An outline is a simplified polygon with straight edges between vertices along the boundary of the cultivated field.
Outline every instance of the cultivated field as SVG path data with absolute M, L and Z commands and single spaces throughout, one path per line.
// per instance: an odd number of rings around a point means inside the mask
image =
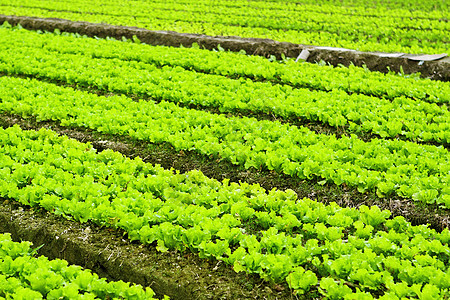
M 0 241 L 0 299 L 149 299 L 169 296 L 174 299 L 450 299 L 450 112 L 450 82 L 426 79 L 416 74 L 374 72 L 365 67 L 348 67 L 247 55 L 244 51 L 206 50 L 194 44 L 190 48 L 147 45 L 137 39 L 94 38 L 71 32 L 29 30 L 6 23 L 0 26 L 0 204 Z M 365 51 L 402 52 L 420 54 L 449 52 L 448 2 L 442 1 L 394 1 L 386 3 L 359 0 L 335 2 L 293 1 L 186 1 L 29 1 L 1 1 L 0 14 L 62 19 L 213 35 L 232 35 L 323 46 L 343 47 Z
M 225 36 L 237 36 L 253 38 L 265 38 L 302 44 L 339 47 L 368 51 L 419 53 L 438 53 L 448 51 L 450 39 L 450 26 L 448 22 L 449 3 L 444 0 L 428 0 L 422 1 L 400 0 L 385 2 L 363 0 L 327 1 L 320 2 L 309 0 L 286 0 L 265 1 L 221 0 L 212 2 L 207 0 L 195 1 L 180 0 L 162 1 L 140 1 L 108 0 L 99 2 L 82 0 L 66 1 L 18 0 L 3 0 L 0 12 L 5 15 L 32 16 L 51 18 L 62 18 L 74 21 L 85 21 L 118 25 L 135 26 L 152 30 L 168 30 L 183 32 Z

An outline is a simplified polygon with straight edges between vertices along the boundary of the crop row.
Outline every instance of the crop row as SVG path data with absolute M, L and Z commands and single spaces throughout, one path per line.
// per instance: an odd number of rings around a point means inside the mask
M 218 75 L 204 74 L 186 70 L 179 67 L 165 66 L 161 68 L 157 66 L 140 62 L 115 59 L 93 58 L 90 54 L 68 54 L 44 50 L 38 43 L 36 47 L 25 45 L 20 40 L 16 42 L 6 41 L 0 44 L 0 49 L 6 49 L 0 55 L 0 72 L 8 74 L 30 75 L 88 87 L 95 87 L 101 90 L 141 96 L 149 96 L 157 100 L 163 100 L 190 105 L 216 108 L 223 112 L 254 112 L 274 115 L 285 118 L 319 121 L 335 127 L 348 127 L 351 132 L 365 132 L 374 133 L 382 137 L 393 137 L 402 136 L 412 140 L 431 141 L 447 145 L 450 140 L 450 115 L 446 105 L 441 106 L 404 97 L 397 97 L 393 101 L 357 94 L 348 94 L 342 91 L 323 92 L 304 89 L 294 89 L 289 86 L 227 78 Z M 71 44 L 61 44 L 61 48 Z M 73 51 L 78 52 L 72 44 Z
M 447 41 L 445 31 L 450 29 L 448 22 L 434 22 L 429 26 L 418 24 L 415 20 L 407 19 L 393 20 L 392 18 L 344 17 L 334 15 L 332 11 L 316 13 L 312 11 L 299 11 L 294 14 L 291 12 L 283 13 L 279 11 L 263 11 L 257 10 L 243 11 L 242 7 L 224 9 L 219 6 L 201 5 L 188 6 L 184 4 L 170 3 L 162 5 L 161 3 L 137 2 L 130 6 L 128 2 L 115 2 L 100 6 L 88 1 L 56 2 L 44 2 L 36 0 L 9 0 L 8 5 L 62 11 L 72 11 L 113 16 L 131 16 L 139 18 L 143 17 L 182 21 L 201 20 L 201 23 L 218 23 L 229 26 L 236 26 L 256 28 L 266 28 L 274 30 L 288 30 L 339 33 L 342 39 L 350 40 L 360 35 L 371 35 L 374 40 L 378 40 L 382 37 L 396 35 L 402 36 L 402 43 L 409 43 L 413 38 L 424 40 L 439 42 Z M 351 34 L 345 36 L 344 31 Z
M 362 22 L 351 24 L 312 22 L 297 22 L 291 18 L 278 21 L 274 18 L 266 19 L 259 17 L 240 16 L 235 14 L 227 15 L 212 13 L 171 10 L 158 11 L 158 9 L 146 10 L 139 5 L 133 6 L 127 5 L 120 8 L 121 13 L 114 13 L 113 9 L 106 12 L 104 6 L 97 6 L 91 3 L 74 4 L 62 3 L 59 8 L 55 2 L 46 7 L 46 2 L 30 0 L 29 6 L 22 6 L 13 2 L 9 6 L 6 2 L 1 8 L 2 14 L 35 16 L 50 18 L 56 17 L 77 21 L 85 21 L 95 23 L 106 23 L 116 25 L 135 26 L 155 30 L 165 30 L 212 35 L 270 38 L 280 41 L 285 41 L 302 44 L 341 47 L 365 51 L 401 52 L 412 53 L 437 53 L 446 51 L 449 43 L 448 30 L 442 29 L 422 29 L 400 28 L 381 26 L 375 26 Z M 337 16 L 325 18 L 318 12 L 316 19 L 324 18 L 330 20 L 338 18 Z M 128 9 L 137 10 L 126 13 Z M 349 16 L 340 16 L 345 20 Z M 310 13 L 313 17 L 316 13 Z
M 24 205 L 39 206 L 54 213 L 83 222 L 90 220 L 101 225 L 124 229 L 131 240 L 139 240 L 144 243 L 154 243 L 160 251 L 175 249 L 182 251 L 189 250 L 204 258 L 214 258 L 232 265 L 235 270 L 259 274 L 262 278 L 278 282 L 284 281 L 299 294 L 318 287 L 320 292 L 330 298 L 358 297 L 373 298 L 370 294 L 385 295 L 379 299 L 396 299 L 405 297 L 438 299 L 449 296 L 450 276 L 448 265 L 450 258 L 450 231 L 446 229 L 440 233 L 423 226 L 412 226 L 402 217 L 390 218 L 390 212 L 362 205 L 360 209 L 343 208 L 334 204 L 326 205 L 307 199 L 298 199 L 293 191 L 266 191 L 259 186 L 216 181 L 208 178 L 198 171 L 181 174 L 144 163 L 138 158 L 131 160 L 109 150 L 98 153 L 89 146 L 60 136 L 49 130 L 25 131 L 16 126 L 0 131 L 0 140 L 3 146 L 0 150 L 0 196 L 18 200 Z
M 68 262 L 60 259 L 50 260 L 44 256 L 36 257 L 36 250 L 31 247 L 31 242 L 12 242 L 10 234 L 0 234 L 0 299 L 105 299 L 116 299 L 120 297 L 122 299 L 152 299 L 155 294 L 150 288 L 143 289 L 141 285 L 131 285 L 122 281 L 112 282 L 108 282 L 103 278 L 99 278 L 98 275 L 75 265 L 68 265 Z M 0 168 L 3 172 L 5 166 L 1 164 Z
M 347 9 L 352 8 L 364 10 L 365 7 L 375 12 L 374 15 L 378 12 L 386 12 L 399 10 L 409 16 L 407 12 L 412 13 L 427 12 L 427 11 L 435 13 L 436 11 L 442 13 L 448 8 L 448 4 L 444 1 L 424 1 L 418 2 L 410 0 L 399 0 L 394 2 L 384 3 L 380 4 L 378 1 L 368 0 L 342 0 L 336 8 Z M 333 0 L 326 0 L 318 3 L 313 0 L 303 0 L 300 2 L 297 0 L 253 0 L 249 3 L 259 3 L 261 6 L 272 3 L 276 5 L 280 6 L 280 3 L 287 6 L 297 7 L 298 10 L 304 5 L 309 5 L 313 4 L 319 7 L 324 7 L 328 8 L 329 6 L 336 7 L 336 2 Z M 243 0 L 231 0 L 232 3 L 237 2 L 241 3 Z
M 138 43 L 125 44 L 107 39 L 81 39 L 72 34 L 56 35 L 50 34 L 38 35 L 34 32 L 20 30 L 12 32 L 6 29 L 15 30 L 5 22 L 2 32 L 2 43 L 9 44 L 13 47 L 29 46 L 63 53 L 81 54 L 95 58 L 116 58 L 124 60 L 132 60 L 162 66 L 179 66 L 187 70 L 194 70 L 198 72 L 227 76 L 233 78 L 247 78 L 257 81 L 267 81 L 289 85 L 298 88 L 307 88 L 315 90 L 329 91 L 338 89 L 350 93 L 357 93 L 384 98 L 392 100 L 400 96 L 437 103 L 450 103 L 450 87 L 448 83 L 426 79 L 407 78 L 393 74 L 384 74 L 377 72 L 370 72 L 366 69 L 352 66 L 342 67 L 321 66 L 314 64 L 298 63 L 288 60 L 281 64 L 272 62 L 264 58 L 256 56 L 249 56 L 223 51 L 217 52 L 204 50 L 196 48 L 179 48 L 143 45 Z
M 374 3 L 370 3 L 366 0 L 362 0 L 359 4 L 355 1 L 348 1 L 343 5 L 336 6 L 334 2 L 330 3 L 326 1 L 319 3 L 313 0 L 302 1 L 301 5 L 295 1 L 290 2 L 283 0 L 282 4 L 276 1 L 256 1 L 234 0 L 217 0 L 214 7 L 219 7 L 225 10 L 231 8 L 247 8 L 246 13 L 258 15 L 258 12 L 264 13 L 276 11 L 282 13 L 286 12 L 293 14 L 305 11 L 328 13 L 332 12 L 339 15 L 363 16 L 372 17 L 390 17 L 393 19 L 414 19 L 420 23 L 422 19 L 446 21 L 446 9 L 445 2 L 439 3 L 434 2 L 425 4 L 429 6 L 425 9 L 424 2 L 419 3 L 415 1 L 406 0 L 407 4 L 401 4 L 398 0 L 394 3 L 385 3 L 381 6 Z M 152 4 L 164 6 L 165 4 L 182 5 L 187 9 L 193 8 L 200 6 L 211 10 L 211 6 L 207 6 L 209 0 L 200 0 L 195 2 L 195 6 L 190 0 L 153 0 Z M 116 4 L 116 1 L 107 0 L 104 4 L 111 5 Z M 77 0 L 77 3 L 89 2 L 86 0 Z M 137 1 L 130 1 L 131 5 Z M 389 8 L 390 4 L 395 5 Z
M 194 150 L 202 154 L 215 156 L 249 168 L 265 168 L 301 178 L 319 178 L 323 184 L 330 182 L 338 185 L 345 183 L 358 188 L 362 192 L 376 189 L 380 196 L 396 193 L 402 197 L 415 199 L 424 203 L 436 203 L 445 207 L 450 207 L 449 175 L 450 155 L 445 148 L 394 140 L 373 139 L 369 142 L 364 142 L 355 136 L 338 138 L 322 134 L 317 134 L 306 128 L 268 121 L 259 121 L 252 118 L 240 118 L 213 114 L 203 111 L 183 108 L 169 102 L 135 101 L 124 96 L 116 96 L 104 97 L 33 80 L 5 77 L 0 77 L 1 111 L 25 116 L 34 116 L 38 120 L 57 120 L 64 126 L 80 126 L 111 134 L 127 135 L 135 139 L 156 143 L 168 143 L 178 150 Z
M 201 3 L 197 2 L 193 5 L 189 6 L 185 3 L 151 2 L 140 2 L 138 6 L 139 10 L 135 7 L 124 7 L 123 3 L 108 3 L 104 8 L 97 8 L 97 13 L 113 14 L 118 15 L 115 11 L 120 11 L 120 16 L 129 15 L 142 16 L 142 11 L 153 10 L 157 12 L 169 12 L 174 11 L 197 14 L 201 13 L 207 17 L 201 20 L 209 19 L 214 16 L 218 17 L 217 21 L 228 22 L 234 22 L 239 21 L 239 25 L 250 27 L 266 27 L 274 29 L 299 29 L 315 31 L 319 29 L 326 31 L 333 30 L 336 24 L 346 25 L 346 26 L 358 24 L 358 31 L 367 30 L 367 24 L 375 25 L 384 29 L 411 29 L 422 34 L 426 31 L 448 30 L 450 27 L 448 23 L 437 20 L 433 20 L 385 17 L 377 15 L 356 15 L 344 14 L 346 18 L 340 15 L 336 18 L 330 18 L 330 16 L 337 16 L 335 10 L 325 9 L 321 6 L 318 10 L 316 6 L 303 6 L 303 9 L 295 11 L 289 10 L 281 10 L 282 6 L 278 5 L 278 9 L 262 7 L 258 9 L 242 9 L 250 6 L 244 5 L 237 7 L 218 5 L 211 6 L 206 3 Z M 69 7 L 72 9 L 84 9 L 89 5 L 88 1 L 78 1 Z M 46 7 L 56 9 L 54 5 Z M 240 18 L 246 17 L 245 21 Z M 61 9 L 66 6 L 60 6 Z

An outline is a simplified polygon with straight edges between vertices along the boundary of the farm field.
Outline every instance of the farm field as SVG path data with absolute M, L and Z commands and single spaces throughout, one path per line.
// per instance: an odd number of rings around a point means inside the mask
M 68 298 L 181 299 L 450 299 L 450 113 L 450 83 L 402 73 L 381 73 L 354 66 L 347 67 L 282 60 L 225 51 L 148 45 L 134 39 L 92 38 L 75 33 L 34 31 L 0 23 L 0 233 L 0 283 L 0 298 L 47 299 Z M 395 1 L 383 4 L 359 0 L 336 2 L 288 1 L 218 1 L 212 6 L 209 1 L 102 1 L 102 6 L 90 1 L 26 1 L 2 1 L 0 14 L 60 18 L 182 32 L 269 38 L 282 41 L 374 51 L 421 53 L 448 52 L 448 3 Z
M 32 16 L 50 18 L 60 18 L 76 21 L 84 21 L 117 25 L 135 26 L 152 30 L 168 30 L 180 32 L 225 36 L 236 36 L 254 38 L 264 38 L 301 44 L 340 47 L 365 51 L 417 53 L 439 53 L 448 51 L 450 40 L 450 27 L 448 20 L 449 3 L 443 0 L 414 2 L 410 1 L 402 1 L 382 2 L 361 0 L 349 1 L 321 1 L 319 5 L 314 1 L 233 1 L 225 0 L 215 1 L 213 6 L 210 1 L 110 1 L 103 1 L 100 6 L 96 2 L 83 0 L 69 1 L 13 0 L 3 0 L 0 8 L 0 12 L 5 15 Z

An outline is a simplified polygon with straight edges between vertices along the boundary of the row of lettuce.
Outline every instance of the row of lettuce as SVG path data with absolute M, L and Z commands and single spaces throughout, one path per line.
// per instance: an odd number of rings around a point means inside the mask
M 85 12 L 89 8 L 93 14 L 103 14 L 117 16 L 129 16 L 142 17 L 150 12 L 149 16 L 155 18 L 162 18 L 182 20 L 187 21 L 199 16 L 203 23 L 221 23 L 225 25 L 238 25 L 244 27 L 260 27 L 274 29 L 292 29 L 302 31 L 322 31 L 336 33 L 336 24 L 342 25 L 339 29 L 349 32 L 348 27 L 357 24 L 356 32 L 367 32 L 369 24 L 375 25 L 385 30 L 400 29 L 400 33 L 405 31 L 407 39 L 411 35 L 411 31 L 407 32 L 403 29 L 416 30 L 419 34 L 418 38 L 429 39 L 433 37 L 423 34 L 432 31 L 438 32 L 448 29 L 448 24 L 435 19 L 426 19 L 396 18 L 371 15 L 353 15 L 353 17 L 329 19 L 330 13 L 327 8 L 309 5 L 301 10 L 284 10 L 278 4 L 278 9 L 268 8 L 263 8 L 244 10 L 240 7 L 227 5 L 224 11 L 225 6 L 220 4 L 212 6 L 207 3 L 197 3 L 189 6 L 185 3 L 175 2 L 140 2 L 136 5 L 127 6 L 117 1 L 106 2 L 104 6 L 94 6 L 86 1 L 44 3 L 33 0 L 18 1 L 10 0 L 7 4 L 12 6 L 35 7 L 51 10 L 57 10 Z M 343 8 L 339 13 L 348 17 L 349 13 Z M 372 28 L 371 33 L 375 36 L 380 33 Z M 185 15 L 181 17 L 180 13 L 192 12 L 192 15 Z M 158 16 L 162 11 L 168 12 L 165 16 Z M 436 37 L 438 41 L 444 37 Z
M 353 66 L 348 67 L 338 67 L 301 63 L 296 63 L 291 60 L 286 60 L 282 63 L 273 63 L 269 60 L 258 56 L 249 56 L 231 52 L 202 50 L 197 47 L 187 48 L 178 48 L 140 44 L 136 38 L 132 39 L 137 43 L 126 44 L 115 42 L 113 38 L 101 39 L 91 39 L 76 34 L 62 33 L 60 36 L 57 30 L 55 34 L 39 31 L 39 36 L 34 31 L 16 30 L 21 27 L 13 27 L 6 22 L 0 26 L 2 35 L 2 44 L 6 46 L 8 40 L 15 48 L 24 46 L 39 48 L 63 54 L 78 54 L 98 58 L 115 58 L 127 61 L 135 61 L 155 65 L 159 67 L 167 66 L 177 67 L 202 73 L 220 75 L 236 79 L 249 79 L 260 82 L 269 82 L 291 86 L 295 88 L 304 88 L 323 91 L 341 90 L 350 94 L 355 93 L 385 98 L 391 100 L 401 96 L 433 103 L 450 103 L 450 86 L 444 82 L 401 76 L 394 73 L 384 74 Z
M 317 121 L 355 133 L 365 132 L 384 137 L 400 137 L 414 141 L 427 141 L 448 146 L 450 129 L 448 111 L 448 84 L 366 72 L 358 68 L 320 68 L 314 65 L 269 63 L 263 59 L 222 52 L 206 52 L 199 49 L 173 49 L 49 34 L 44 35 L 2 27 L 0 37 L 0 73 L 75 85 L 122 94 L 106 97 L 28 78 L 0 77 L 0 111 L 42 121 L 53 120 L 65 126 L 85 127 L 102 132 L 127 136 L 153 143 L 168 143 L 178 150 L 191 150 L 227 160 L 247 168 L 265 168 L 301 178 L 318 179 L 321 183 L 348 184 L 363 192 L 376 189 L 380 197 L 393 194 L 450 209 L 450 157 L 447 149 L 405 141 L 376 139 L 365 143 L 355 136 L 338 138 L 314 133 L 305 128 L 249 118 L 228 117 L 181 107 L 177 104 L 216 108 L 223 112 L 245 112 L 272 113 L 281 118 Z M 402 217 L 391 218 L 390 212 L 375 207 L 343 208 L 333 204 L 325 205 L 306 198 L 299 200 L 293 191 L 266 191 L 259 186 L 212 180 L 196 170 L 183 174 L 144 163 L 140 158 L 131 160 L 109 150 L 98 153 L 88 144 L 79 143 L 48 130 L 24 131 L 17 126 L 0 130 L 0 196 L 81 222 L 92 221 L 100 225 L 126 230 L 129 239 L 155 245 L 159 251 L 191 251 L 203 258 L 220 260 L 232 266 L 236 272 L 254 273 L 269 281 L 286 284 L 298 294 L 320 294 L 331 299 L 445 299 L 450 297 L 450 231 L 446 229 L 439 233 L 424 226 L 413 226 Z M 8 234 L 0 236 L 0 299 L 94 299 L 99 298 L 154 299 L 153 290 L 122 282 L 110 282 L 65 261 L 37 257 L 28 242 L 14 243 Z M 164 9 L 178 9 L 192 10 L 180 1 L 172 1 Z M 343 79 L 337 82 L 315 76 L 324 71 Z M 91 8 L 86 1 L 71 9 Z M 147 97 L 136 102 L 125 95 Z M 386 89 L 386 79 L 397 89 Z M 349 84 L 356 78 L 361 78 L 356 86 Z M 228 1 L 227 5 L 238 5 L 240 1 Z M 384 84 L 376 82 L 382 76 Z
M 125 136 L 152 143 L 164 143 L 172 145 L 176 150 L 192 150 L 204 155 L 226 160 L 246 168 L 268 169 L 299 178 L 319 180 L 322 184 L 329 183 L 340 185 L 344 183 L 357 188 L 362 192 L 376 190 L 381 197 L 395 193 L 402 197 L 440 206 L 450 208 L 450 154 L 446 148 L 395 140 L 373 139 L 368 143 L 353 135 L 338 138 L 334 135 L 318 134 L 306 128 L 283 124 L 277 121 L 257 120 L 253 118 L 236 117 L 180 107 L 176 104 L 164 101 L 159 102 L 140 100 L 136 101 L 123 95 L 113 95 L 103 96 L 36 80 L 4 76 L 0 78 L 1 112 L 17 115 L 27 118 L 32 117 L 38 121 L 53 120 L 64 126 L 71 126 L 89 128 L 99 132 Z
M 226 180 L 221 182 L 208 178 L 197 170 L 182 174 L 145 163 L 140 158 L 130 159 L 108 149 L 98 153 L 89 145 L 60 136 L 49 130 L 25 131 L 15 126 L 0 131 L 0 196 L 18 201 L 24 205 L 43 208 L 49 211 L 80 222 L 92 221 L 101 225 L 126 230 L 129 240 L 138 240 L 146 244 L 155 244 L 159 251 L 177 250 L 197 253 L 200 257 L 221 260 L 233 266 L 234 270 L 259 274 L 262 278 L 275 282 L 285 282 L 297 293 L 320 293 L 331 299 L 372 299 L 374 295 L 380 299 L 401 299 L 406 297 L 424 299 L 438 299 L 448 297 L 450 286 L 450 231 L 446 229 L 439 233 L 425 226 L 413 226 L 402 217 L 391 218 L 389 211 L 382 211 L 377 207 L 343 208 L 333 203 L 327 205 L 305 198 L 299 200 L 293 191 L 264 190 L 258 185 L 231 183 Z M 22 257 L 20 247 L 11 244 L 8 237 L 3 236 L 0 246 L 15 249 L 17 258 L 2 258 L 1 268 L 7 278 L 20 277 L 20 282 L 16 279 L 7 279 L 7 286 L 18 286 L 17 293 L 28 287 L 56 297 L 62 293 L 83 290 L 92 279 L 88 293 L 143 293 L 140 288 L 105 282 L 75 267 L 69 267 L 62 261 L 50 262 L 43 258 L 35 260 L 28 256 Z M 72 283 L 64 284 L 70 278 Z
M 394 2 L 383 2 L 381 6 L 378 1 L 364 0 L 340 0 L 341 5 L 337 6 L 334 0 L 324 0 L 319 3 L 313 0 L 256 0 L 247 1 L 243 0 L 225 1 L 232 6 L 241 6 L 246 4 L 252 7 L 259 8 L 269 7 L 272 8 L 280 8 L 280 2 L 289 10 L 300 10 L 305 6 L 314 4 L 316 9 L 322 9 L 329 12 L 331 6 L 339 13 L 346 12 L 349 10 L 356 14 L 366 14 L 370 16 L 376 15 L 380 16 L 405 17 L 409 17 L 436 18 L 441 15 L 448 7 L 448 3 L 444 1 L 423 1 L 419 2 L 410 0 L 398 0 Z M 187 2 L 187 0 L 170 0 L 170 2 L 183 3 Z M 200 0 L 201 3 L 207 2 L 207 0 Z M 224 3 L 222 0 L 217 2 Z M 440 17 L 442 20 L 446 17 Z M 157 2 L 162 0 L 155 0 Z
M 0 12 L 5 15 L 19 15 L 51 18 L 55 17 L 77 21 L 141 27 L 153 30 L 166 30 L 213 35 L 270 38 L 276 40 L 304 44 L 340 47 L 368 51 L 419 53 L 434 53 L 447 51 L 450 37 L 444 8 L 421 14 L 418 19 L 407 16 L 409 7 L 404 9 L 406 16 L 383 16 L 383 12 L 390 11 L 379 6 L 372 16 L 364 11 L 366 6 L 343 8 L 336 6 L 322 6 L 314 4 L 298 6 L 291 6 L 290 10 L 284 10 L 284 3 L 266 6 L 266 2 L 259 3 L 255 1 L 246 4 L 242 3 L 230 5 L 229 1 L 220 1 L 212 7 L 210 3 L 200 2 L 173 1 L 167 3 L 148 1 L 133 1 L 133 6 L 127 1 L 106 1 L 100 6 L 92 2 L 81 0 L 67 2 L 30 0 L 9 0 L 3 1 Z M 430 18 L 425 17 L 429 13 Z
M 450 140 L 450 114 L 448 110 L 448 94 L 444 94 L 450 87 L 449 83 L 415 80 L 418 85 L 431 91 L 419 98 L 410 91 L 411 96 L 394 96 L 390 99 L 383 98 L 345 91 L 334 87 L 329 91 L 311 90 L 307 88 L 296 88 L 286 84 L 273 84 L 269 82 L 256 82 L 244 77 L 232 78 L 216 74 L 210 74 L 190 69 L 190 65 L 195 64 L 193 68 L 206 69 L 212 72 L 218 72 L 214 66 L 225 59 L 220 56 L 207 61 L 204 66 L 196 58 L 202 56 L 205 51 L 188 49 L 174 49 L 141 45 L 141 51 L 131 51 L 121 42 L 95 40 L 49 34 L 44 35 L 23 30 L 12 31 L 6 28 L 0 30 L 6 33 L 0 40 L 0 73 L 12 75 L 23 75 L 97 89 L 102 91 L 147 97 L 159 101 L 163 100 L 190 106 L 213 108 L 223 112 L 255 113 L 265 115 L 272 115 L 285 119 L 304 122 L 319 122 L 338 129 L 344 127 L 348 132 L 361 135 L 373 134 L 379 137 L 399 137 L 405 140 L 431 142 L 447 146 Z M 413 81 L 396 76 L 385 76 L 409 84 Z M 183 61 L 177 59 L 188 51 L 194 55 Z M 223 68 L 222 73 L 228 72 L 232 76 L 236 74 L 232 69 Z M 170 52 L 160 56 L 165 49 L 169 49 L 174 55 L 170 57 Z M 287 72 L 282 65 L 278 65 L 282 72 Z M 387 83 L 379 82 L 378 87 Z M 431 86 L 438 87 L 432 91 Z
M 154 299 L 155 293 L 149 288 L 144 289 L 139 285 L 131 285 L 122 281 L 112 281 L 108 282 L 103 278 L 99 278 L 98 275 L 75 265 L 69 265 L 67 261 L 58 259 L 50 260 L 44 256 L 37 256 L 35 250 L 30 242 L 13 242 L 9 233 L 0 235 L 0 299 L 25 299 L 29 300 L 44 299 Z

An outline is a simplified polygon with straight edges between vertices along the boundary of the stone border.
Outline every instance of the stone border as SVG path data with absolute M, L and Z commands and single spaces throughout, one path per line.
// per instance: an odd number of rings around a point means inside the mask
M 97 24 L 53 18 L 49 19 L 44 18 L 13 16 L 0 15 L 0 25 L 6 21 L 14 26 L 20 24 L 23 28 L 31 30 L 42 30 L 53 31 L 57 29 L 63 32 L 71 32 L 92 37 L 96 36 L 101 38 L 112 37 L 119 39 L 123 37 L 130 39 L 135 35 L 141 42 L 152 45 L 161 45 L 177 47 L 181 46 L 190 47 L 194 42 L 208 50 L 217 49 L 219 45 L 224 49 L 237 52 L 244 49 L 248 54 L 257 55 L 268 57 L 273 55 L 280 59 L 282 55 L 286 57 L 297 58 L 302 50 L 308 50 L 307 62 L 313 62 L 324 61 L 335 66 L 341 64 L 347 66 L 352 63 L 357 66 L 366 65 L 369 70 L 388 73 L 388 69 L 399 73 L 402 69 L 405 74 L 420 72 L 422 77 L 426 77 L 435 80 L 450 81 L 450 57 L 432 61 L 416 60 L 419 55 L 407 54 L 397 54 L 369 52 L 362 52 L 349 49 L 313 46 L 274 41 L 269 39 L 211 36 L 196 34 L 179 33 L 170 31 L 155 31 L 134 27 L 116 26 L 104 24 Z

